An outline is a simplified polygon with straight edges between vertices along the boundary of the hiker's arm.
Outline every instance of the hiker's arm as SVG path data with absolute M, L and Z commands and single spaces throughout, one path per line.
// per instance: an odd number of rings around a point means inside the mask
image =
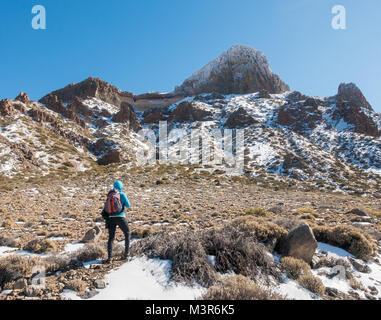
M 129 208 L 131 207 L 131 205 L 126 195 L 124 194 L 122 195 L 121 196 L 122 204 L 124 207 Z

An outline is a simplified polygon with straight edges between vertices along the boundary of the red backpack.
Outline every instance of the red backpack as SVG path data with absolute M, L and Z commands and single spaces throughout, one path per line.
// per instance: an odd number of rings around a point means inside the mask
M 120 194 L 118 190 L 114 189 L 113 189 L 111 190 L 110 190 L 107 196 L 107 201 L 106 199 L 104 210 L 109 216 L 114 215 L 120 214 L 122 211 L 122 204 L 120 198 Z

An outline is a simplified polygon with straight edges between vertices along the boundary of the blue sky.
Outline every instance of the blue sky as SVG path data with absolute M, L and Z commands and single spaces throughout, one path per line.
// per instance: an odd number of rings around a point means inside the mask
M 220 0 L 78 0 L 2 0 L 0 7 L 0 98 L 13 98 L 21 91 L 27 92 L 32 99 L 38 99 L 47 93 L 73 82 L 79 82 L 90 76 L 98 77 L 128 91 L 139 93 L 150 91 L 171 91 L 186 78 L 234 44 L 246 44 L 263 51 L 268 58 L 272 69 L 293 89 L 309 95 L 327 96 L 336 94 L 340 82 L 356 82 L 376 111 L 381 112 L 380 76 L 381 72 L 381 44 L 379 40 L 381 32 L 381 1 L 377 0 Z M 347 14 L 347 30 L 335 30 L 331 28 L 332 7 L 339 4 L 345 6 Z M 31 23 L 33 17 L 31 10 L 34 5 L 44 5 L 47 11 L 47 30 L 32 30 Z

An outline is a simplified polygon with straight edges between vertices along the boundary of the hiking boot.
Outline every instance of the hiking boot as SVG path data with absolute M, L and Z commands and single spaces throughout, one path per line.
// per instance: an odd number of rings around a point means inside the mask
M 102 260 L 102 263 L 105 264 L 111 264 L 111 259 L 106 259 L 108 260 Z
M 129 256 L 129 254 L 128 253 L 124 253 L 122 256 L 121 260 L 124 261 L 128 260 Z

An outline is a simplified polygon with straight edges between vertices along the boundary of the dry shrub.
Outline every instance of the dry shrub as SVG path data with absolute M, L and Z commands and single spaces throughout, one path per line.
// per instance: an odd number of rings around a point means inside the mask
M 286 272 L 287 276 L 293 279 L 297 279 L 301 276 L 309 273 L 311 269 L 309 265 L 305 262 L 302 260 L 291 257 L 283 257 L 281 260 L 281 265 L 282 269 Z
M 44 265 L 44 264 L 40 258 L 34 258 L 26 257 L 15 255 L 0 259 L 0 287 L 3 288 L 6 283 L 16 280 L 23 277 L 27 278 L 32 276 L 33 270 L 34 267 Z
M 86 289 L 87 285 L 85 284 L 87 283 L 82 280 L 78 279 L 73 279 L 75 280 L 69 280 L 69 281 L 65 283 L 65 288 L 79 293 L 83 293 Z
M 18 246 L 18 244 L 14 237 L 12 237 L 4 235 L 0 235 L 0 246 L 13 247 L 13 248 Z
M 43 253 L 56 251 L 57 248 L 55 243 L 53 241 L 45 239 L 34 239 L 26 244 L 26 246 L 22 249 L 35 253 L 39 253 L 39 254 Z
M 265 241 L 273 238 L 278 239 L 282 238 L 282 237 L 287 235 L 287 231 L 283 228 L 273 223 L 260 219 L 256 219 L 251 216 L 245 216 L 234 219 L 231 225 L 239 229 L 239 230 L 247 235 L 251 235 L 254 233 L 256 237 L 259 241 Z
M 106 256 L 106 252 L 104 248 L 102 246 L 95 244 L 87 244 L 84 248 L 73 254 L 72 259 L 73 260 L 80 262 L 88 262 L 104 258 Z
M 245 211 L 245 215 L 257 216 L 264 217 L 269 213 L 264 209 L 262 208 L 250 208 Z
M 348 251 L 354 255 L 358 258 L 365 260 L 369 260 L 372 256 L 373 252 L 373 245 L 364 235 L 361 231 L 355 228 L 348 226 L 337 226 L 332 228 L 324 227 L 317 227 L 313 229 L 315 237 L 318 241 L 330 244 L 341 248 Z
M 152 227 L 146 227 L 138 226 L 140 227 L 135 227 L 131 232 L 131 238 L 138 239 L 143 239 L 148 237 L 152 235 L 153 233 Z
M 308 274 L 303 275 L 298 278 L 298 283 L 303 287 L 319 296 L 324 296 L 326 289 L 322 281 L 311 273 L 306 273 Z
M 208 300 L 220 300 L 224 301 L 228 300 L 232 301 L 233 300 L 283 300 L 284 298 L 268 290 L 264 290 L 250 280 L 250 278 L 241 275 L 237 275 L 223 279 L 217 284 L 209 288 L 207 292 L 203 295 L 201 299 Z
M 298 219 L 294 218 L 287 218 L 282 217 L 278 218 L 273 221 L 274 223 L 275 224 L 283 228 L 288 231 L 290 231 L 294 229 L 300 225 L 303 222 Z
M 63 271 L 67 269 L 71 264 L 71 258 L 67 256 L 61 255 L 53 255 L 45 258 L 45 262 L 47 266 L 47 271 L 50 272 Z
M 261 275 L 266 277 L 270 275 L 279 278 L 279 272 L 276 267 L 266 248 L 263 244 L 259 243 L 254 234 L 250 234 L 246 232 L 242 232 L 242 229 L 227 225 L 221 229 L 215 229 L 205 233 L 204 238 L 207 254 L 216 256 L 216 263 L 215 267 L 217 271 L 223 273 L 232 272 L 250 277 L 254 280 L 256 276 Z
M 144 254 L 150 258 L 158 258 L 172 261 L 172 277 L 175 281 L 191 283 L 195 281 L 207 287 L 214 284 L 216 280 L 216 271 L 223 273 L 232 272 L 246 276 L 254 279 L 259 276 L 268 281 L 270 275 L 280 280 L 280 273 L 264 245 L 260 243 L 252 232 L 245 232 L 234 226 L 227 225 L 222 228 L 218 228 L 209 230 L 187 230 L 175 233 L 162 232 L 154 236 L 135 243 L 131 249 L 131 255 L 142 255 Z M 207 255 L 212 255 L 216 256 L 216 262 L 215 266 L 210 265 L 207 260 Z
M 14 225 L 14 221 L 12 219 L 8 218 L 6 219 L 5 219 L 2 225 L 3 228 L 8 229 L 12 229 Z
M 353 288 L 355 290 L 361 290 L 365 292 L 367 292 L 367 289 L 362 285 L 363 284 L 353 278 L 351 278 L 350 280 L 349 278 L 349 283 L 352 289 Z
M 131 250 L 131 255 L 140 255 L 144 254 L 150 258 L 157 258 L 172 261 L 172 267 L 171 271 L 173 280 L 180 282 L 184 281 L 190 285 L 195 281 L 203 285 L 208 286 L 212 285 L 215 281 L 215 270 L 207 261 L 206 256 L 206 252 L 203 247 L 200 235 L 196 235 L 193 231 L 179 233 L 171 234 L 164 232 L 159 233 L 154 236 L 135 243 Z

